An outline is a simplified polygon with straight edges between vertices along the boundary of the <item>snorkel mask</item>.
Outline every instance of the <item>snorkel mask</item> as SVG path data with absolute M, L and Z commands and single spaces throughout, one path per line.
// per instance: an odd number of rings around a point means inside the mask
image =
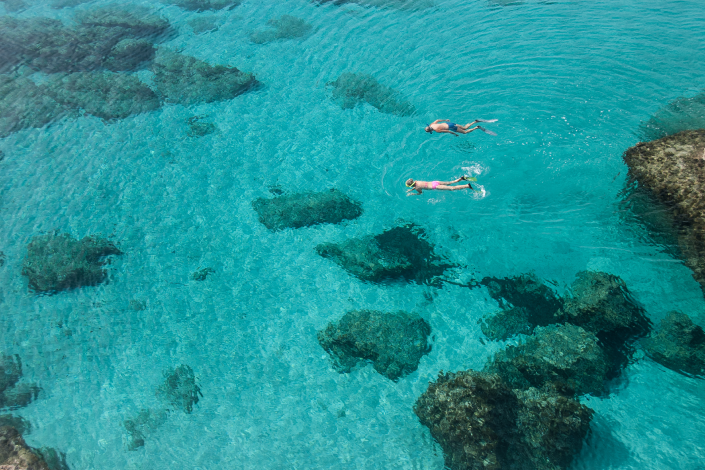
M 428 123 L 425 129 L 425 132 L 431 133 L 432 134 L 433 133 L 433 129 L 430 127 L 430 123 L 429 125 Z
M 406 187 L 412 188 L 414 187 L 416 183 L 413 179 L 410 179 L 405 183 Z

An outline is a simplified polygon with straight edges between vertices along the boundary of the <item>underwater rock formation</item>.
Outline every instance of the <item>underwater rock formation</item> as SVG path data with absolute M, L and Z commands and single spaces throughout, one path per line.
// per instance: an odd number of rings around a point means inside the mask
M 700 130 L 686 131 L 654 141 L 641 143 L 628 149 L 622 156 L 629 167 L 629 175 L 646 189 L 662 204 L 669 208 L 678 232 L 678 243 L 686 265 L 692 270 L 695 280 L 700 283 L 705 293 L 705 199 L 700 188 L 705 184 L 705 128 Z
M 215 273 L 215 269 L 208 267 L 201 269 L 191 274 L 191 279 L 194 280 L 198 281 L 202 281 L 206 280 L 209 274 Z
M 364 310 L 347 312 L 339 321 L 329 324 L 325 329 L 318 332 L 318 340 L 321 345 L 331 356 L 335 369 L 341 373 L 348 373 L 361 361 L 371 361 L 376 371 L 394 381 L 416 370 L 423 355 L 427 354 L 431 348 L 428 344 L 428 337 L 432 331 L 430 325 L 418 315 L 400 311 L 392 313 Z
M 238 6 L 241 2 L 241 0 L 162 0 L 163 3 L 171 4 L 187 10 L 195 11 L 216 10 L 221 10 L 226 8 L 230 9 Z
M 10 426 L 18 430 L 19 433 L 23 435 L 31 433 L 31 423 L 22 417 L 8 414 L 0 415 L 0 427 Z
M 147 409 L 142 409 L 135 417 L 124 421 L 124 426 L 127 432 L 127 449 L 132 451 L 144 446 L 146 438 L 166 422 L 168 415 L 167 410 L 160 410 L 154 411 Z
M 28 128 L 40 128 L 70 113 L 68 109 L 47 95 L 29 79 L 21 77 L 15 77 L 7 75 L 0 75 L 0 138 L 6 137 L 14 132 Z
M 35 70 L 48 73 L 90 71 L 106 67 L 114 71 L 135 69 L 143 62 L 150 59 L 154 53 L 148 45 L 168 29 L 170 23 L 140 7 L 109 7 L 87 10 L 76 15 L 80 25 L 71 28 L 56 20 L 44 18 L 30 18 L 22 19 L 0 16 L 0 71 L 7 71 L 18 65 L 24 64 Z
M 39 449 L 31 449 L 34 451 L 44 460 L 50 470 L 71 470 L 66 461 L 66 455 L 62 452 L 58 451 L 53 448 L 43 447 Z
M 169 51 L 165 49 L 159 49 L 152 68 L 155 74 L 155 83 L 159 92 L 168 102 L 181 104 L 187 106 L 194 104 L 231 99 L 256 87 L 259 83 L 252 74 L 242 72 L 236 68 L 220 65 L 212 66 L 196 58 Z
M 673 135 L 686 130 L 705 129 L 705 91 L 699 94 L 690 98 L 679 98 L 669 104 L 655 113 L 651 118 L 640 126 L 640 132 L 645 140 L 652 140 L 659 139 L 666 136 Z
M 699 326 L 694 324 L 688 315 L 678 312 L 670 312 L 662 321 L 658 330 L 649 337 L 643 339 L 642 344 L 648 356 L 657 362 L 677 372 L 693 375 L 705 375 L 705 331 Z
M 201 394 L 200 389 L 196 383 L 193 370 L 188 365 L 180 365 L 174 369 L 170 369 L 164 373 L 164 383 L 157 389 L 156 394 L 165 404 L 174 408 L 179 409 L 187 413 L 191 413 L 194 405 L 198 403 Z
M 193 116 L 185 120 L 189 128 L 187 135 L 190 137 L 194 137 L 199 138 L 213 133 L 217 131 L 218 129 L 216 125 L 212 123 L 208 122 L 200 122 L 205 117 L 201 116 Z
M 94 0 L 52 0 L 50 3 L 51 7 L 55 9 L 69 8 L 93 1 Z
M 19 431 L 11 426 L 0 427 L 0 468 L 8 470 L 50 470 L 46 462 L 26 444 Z
M 315 246 L 318 254 L 335 262 L 351 274 L 362 280 L 376 283 L 397 280 L 406 280 L 420 283 L 428 283 L 434 278 L 441 275 L 446 269 L 455 267 L 455 265 L 449 264 L 435 254 L 433 245 L 423 238 L 425 234 L 422 228 L 410 224 L 392 228 L 377 235 L 350 239 L 339 244 L 326 243 Z
M 0 408 L 9 408 L 14 409 L 26 406 L 36 398 L 41 390 L 36 384 L 20 382 L 19 381 L 22 376 L 22 366 L 21 361 L 18 355 L 6 355 L 0 352 Z
M 531 387 L 539 388 L 547 384 L 554 384 L 561 389 L 573 391 L 577 395 L 589 393 L 598 395 L 603 391 L 610 367 L 609 358 L 600 346 L 596 336 L 575 325 L 565 324 L 536 328 L 533 335 L 517 346 L 510 346 L 496 354 L 487 364 L 486 370 L 500 375 L 512 388 L 525 390 Z
M 187 23 L 191 28 L 195 34 L 201 34 L 207 32 L 214 31 L 219 29 L 219 20 L 218 16 L 214 15 L 200 15 L 196 17 L 191 19 Z
M 104 257 L 123 254 L 112 243 L 102 238 L 87 236 L 79 241 L 66 234 L 51 233 L 33 237 L 28 247 L 28 252 L 23 264 L 22 274 L 28 277 L 30 290 L 40 293 L 48 293 L 85 286 L 92 286 L 104 281 L 107 274 L 103 268 L 108 261 Z
M 283 15 L 277 18 L 268 20 L 269 29 L 253 32 L 250 36 L 250 40 L 257 44 L 263 44 L 277 40 L 301 38 L 307 36 L 312 31 L 313 27 L 303 19 L 289 15 Z
M 27 4 L 22 0 L 0 0 L 0 1 L 5 7 L 6 11 L 11 12 L 15 12 L 20 11 L 26 8 Z
M 440 373 L 436 382 L 431 384 L 415 403 L 414 410 L 421 423 L 429 428 L 432 435 L 443 449 L 446 467 L 455 470 L 482 469 L 553 470 L 569 467 L 573 457 L 580 449 L 592 416 L 592 410 L 580 404 L 574 399 L 531 388 L 525 391 L 513 390 L 496 374 L 469 370 L 455 373 Z
M 258 198 L 251 204 L 258 215 L 259 221 L 269 229 L 275 231 L 287 228 L 299 228 L 322 224 L 337 224 L 347 220 L 354 219 L 362 215 L 363 211 L 361 204 L 353 200 L 337 189 L 332 189 L 328 191 L 299 193 L 270 198 Z
M 371 75 L 346 72 L 338 77 L 335 81 L 327 84 L 333 86 L 332 99 L 344 109 L 352 109 L 364 101 L 384 113 L 402 116 L 409 116 L 415 114 L 415 108 L 408 102 L 402 99 L 398 92 L 381 84 Z
M 136 76 L 106 72 L 79 72 L 65 76 L 53 77 L 46 86 L 46 92 L 58 102 L 68 107 L 82 109 L 87 113 L 105 119 L 121 119 L 132 115 L 159 109 L 160 105 L 159 99 L 151 89 L 140 82 Z
M 536 326 L 546 326 L 556 322 L 555 314 L 563 307 L 563 300 L 551 289 L 547 286 L 533 273 L 528 273 L 505 278 L 485 277 L 477 284 L 487 287 L 489 295 L 500 304 L 504 311 L 492 315 L 481 320 L 481 326 L 483 333 L 491 339 L 498 340 L 503 340 L 518 334 L 530 334 Z

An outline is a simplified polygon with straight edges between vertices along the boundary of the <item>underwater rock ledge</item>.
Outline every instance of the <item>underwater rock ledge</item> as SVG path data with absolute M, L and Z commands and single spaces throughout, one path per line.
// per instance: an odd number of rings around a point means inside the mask
M 363 310 L 346 313 L 339 321 L 329 324 L 325 329 L 318 332 L 319 343 L 330 355 L 336 370 L 341 373 L 349 373 L 360 362 L 371 361 L 376 371 L 394 381 L 416 370 L 422 357 L 432 349 L 428 344 L 428 337 L 431 332 L 431 327 L 425 320 L 415 314 L 410 314 L 402 311 L 390 313 L 375 311 Z
M 629 169 L 629 175 L 650 192 L 662 204 L 669 208 L 673 216 L 673 222 L 678 230 L 678 243 L 686 264 L 693 272 L 693 276 L 705 293 L 705 129 L 682 132 L 653 141 L 639 143 L 625 152 L 623 158 Z
M 336 224 L 360 217 L 363 212 L 361 204 L 336 189 L 332 189 L 328 191 L 297 193 L 271 198 L 259 198 L 252 202 L 253 208 L 259 217 L 259 221 L 270 230 L 275 231 L 282 230 L 286 228 L 299 228 L 322 224 Z
M 701 376 L 705 375 L 705 331 L 699 326 L 694 324 L 688 315 L 678 312 L 670 312 L 662 321 L 658 330 L 649 337 L 643 339 L 642 344 L 647 355 L 657 362 L 670 369 L 683 374 Z

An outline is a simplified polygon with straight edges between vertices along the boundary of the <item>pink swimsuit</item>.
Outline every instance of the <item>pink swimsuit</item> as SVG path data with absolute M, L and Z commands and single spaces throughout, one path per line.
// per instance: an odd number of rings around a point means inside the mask
M 433 181 L 431 184 L 431 189 L 436 189 L 437 187 L 440 183 L 439 181 Z

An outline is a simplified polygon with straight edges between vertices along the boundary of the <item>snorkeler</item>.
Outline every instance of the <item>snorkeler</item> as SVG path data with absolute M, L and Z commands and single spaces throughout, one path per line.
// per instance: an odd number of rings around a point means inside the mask
M 453 123 L 446 119 L 442 120 L 439 119 L 426 126 L 425 131 L 432 134 L 434 130 L 438 133 L 449 133 L 455 136 L 459 136 L 455 132 L 463 134 L 467 134 L 477 129 L 479 129 L 487 134 L 496 136 L 497 134 L 478 125 L 472 129 L 471 126 L 479 122 L 485 122 L 489 123 L 498 121 L 496 119 L 488 120 L 478 119 L 463 126 L 458 124 Z
M 422 190 L 450 190 L 450 191 L 466 189 L 473 189 L 469 182 L 465 185 L 455 186 L 449 186 L 462 181 L 476 181 L 476 178 L 470 178 L 463 176 L 451 182 L 435 181 L 430 182 L 415 180 L 409 178 L 406 182 L 406 186 L 411 189 L 407 189 L 407 196 L 418 194 L 418 195 L 422 194 Z M 416 193 L 412 192 L 416 190 Z

